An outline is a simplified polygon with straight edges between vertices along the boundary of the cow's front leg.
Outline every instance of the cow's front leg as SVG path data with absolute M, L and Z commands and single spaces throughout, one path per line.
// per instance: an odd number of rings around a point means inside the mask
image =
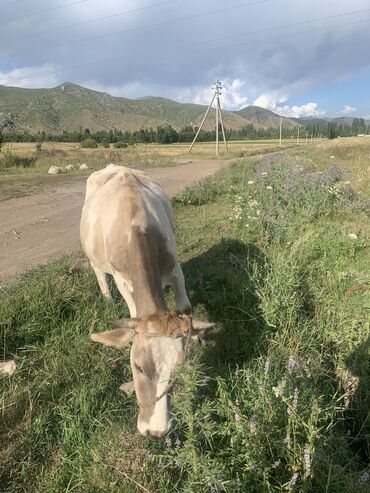
M 107 276 L 105 272 L 100 268 L 96 266 L 93 264 L 91 264 L 92 267 L 96 276 L 100 289 L 104 297 L 108 300 L 112 300 L 112 297 L 109 288 L 107 280 Z
M 184 276 L 181 267 L 178 262 L 171 277 L 169 282 L 175 293 L 176 304 L 177 312 L 182 313 L 190 314 L 192 308 L 186 292 Z
M 126 302 L 128 306 L 131 318 L 136 318 L 137 315 L 136 306 L 133 296 L 128 287 L 124 277 L 121 273 L 117 271 L 113 273 L 113 277 L 117 287 L 122 296 Z

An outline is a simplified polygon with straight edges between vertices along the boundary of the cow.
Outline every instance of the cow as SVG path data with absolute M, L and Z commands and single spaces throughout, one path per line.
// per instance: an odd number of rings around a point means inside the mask
M 107 299 L 111 298 L 107 280 L 107 273 L 112 276 L 119 291 L 127 303 L 131 318 L 111 322 L 116 329 L 100 333 L 91 334 L 91 339 L 102 344 L 119 348 L 131 344 L 130 361 L 134 380 L 121 386 L 128 392 L 135 391 L 139 410 L 137 428 L 141 434 L 161 437 L 169 430 L 168 393 L 172 385 L 176 366 L 184 360 L 189 337 L 214 326 L 211 322 L 195 320 L 190 317 L 191 307 L 186 291 L 183 273 L 179 263 L 174 235 L 173 213 L 169 197 L 158 183 L 143 172 L 111 164 L 104 169 L 90 175 L 87 181 L 85 201 L 82 212 L 80 230 L 81 244 L 95 273 L 101 292 Z M 170 315 L 162 289 L 169 286 L 174 290 L 178 315 Z

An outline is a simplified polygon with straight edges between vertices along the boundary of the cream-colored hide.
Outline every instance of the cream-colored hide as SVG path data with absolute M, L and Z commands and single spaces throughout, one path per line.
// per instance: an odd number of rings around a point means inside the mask
M 135 391 L 140 410 L 138 415 L 137 426 L 139 431 L 145 435 L 149 432 L 153 436 L 161 437 L 168 429 L 169 423 L 167 398 L 168 391 L 174 378 L 174 371 L 177 364 L 184 360 L 184 342 L 189 337 L 214 326 L 215 324 L 191 319 L 186 316 L 172 316 L 168 314 L 163 314 L 141 319 L 125 319 L 113 322 L 117 329 L 101 333 L 92 334 L 91 339 L 104 345 L 121 348 L 132 343 L 131 356 L 131 364 L 134 381 L 123 384 L 120 388 L 129 395 Z
M 168 285 L 174 289 L 177 309 L 180 313 L 190 312 L 191 306 L 186 293 L 183 274 L 178 259 L 173 231 L 173 215 L 169 198 L 160 185 L 142 172 L 114 165 L 108 165 L 105 169 L 94 173 L 87 180 L 86 198 L 82 213 L 80 233 L 82 246 L 96 275 L 101 291 L 105 297 L 110 298 L 106 275 L 111 274 L 130 311 L 130 316 L 141 321 L 139 334 L 134 338 L 130 328 L 127 342 L 134 340 L 131 359 L 136 395 L 143 394 L 141 389 L 146 388 L 146 396 L 138 400 L 140 411 L 138 419 L 138 428 L 141 433 L 162 436 L 167 430 L 169 423 L 166 394 L 151 406 L 139 405 L 155 400 L 166 388 L 176 365 L 183 359 L 183 335 L 175 336 L 163 334 L 156 321 L 168 316 L 168 311 L 162 289 Z M 138 363 L 143 357 L 149 366 L 144 372 Z M 161 337 L 147 337 L 153 331 Z M 184 324 L 183 319 L 176 317 L 176 323 Z M 106 344 L 106 341 L 97 338 L 93 339 Z

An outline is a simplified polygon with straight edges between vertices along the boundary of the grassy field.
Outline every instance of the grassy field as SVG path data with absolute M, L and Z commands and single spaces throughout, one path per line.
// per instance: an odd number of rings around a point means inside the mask
M 3 145 L 0 155 L 0 175 L 24 175 L 45 173 L 51 165 L 65 166 L 69 164 L 77 165 L 85 162 L 92 169 L 99 169 L 111 162 L 140 169 L 161 166 L 176 166 L 176 159 L 207 159 L 215 157 L 215 143 L 200 143 L 195 145 L 192 152 L 188 153 L 189 144 L 173 144 L 169 145 L 155 144 L 137 144 L 124 149 L 116 149 L 111 146 L 109 149 L 100 148 L 96 149 L 83 149 L 76 143 L 42 143 L 41 151 L 37 152 L 35 143 L 9 143 Z M 229 143 L 229 150 L 227 154 L 222 143 L 220 147 L 220 158 L 226 158 L 238 157 L 242 154 L 247 155 L 255 155 L 278 150 L 278 140 L 273 140 L 263 141 L 238 141 Z M 1 161 L 8 152 L 20 158 L 19 167 L 1 168 Z M 295 144 L 295 140 L 288 140 L 284 142 L 284 149 Z M 25 165 L 21 165 L 23 158 Z
M 369 492 L 369 418 L 370 252 L 369 243 L 368 160 L 370 144 L 352 140 L 292 149 L 271 156 L 250 157 L 202 183 L 186 190 L 174 200 L 178 248 L 195 315 L 219 322 L 220 326 L 203 346 L 192 345 L 189 359 L 179 373 L 173 400 L 174 428 L 165 440 L 146 439 L 136 434 L 136 401 L 119 392 L 118 387 L 131 376 L 127 352 L 92 345 L 87 334 L 107 328 L 106 320 L 127 314 L 127 308 L 117 295 L 110 305 L 102 299 L 92 272 L 81 267 L 78 254 L 32 272 L 0 293 L 0 335 L 5 359 L 16 358 L 17 372 L 1 380 L 1 408 L 0 489 L 5 493 L 32 492 L 149 492 L 154 493 L 264 492 Z
M 215 159 L 215 144 L 201 143 L 196 145 L 190 155 L 188 151 L 189 144 L 176 144 L 168 145 L 154 144 L 129 146 L 125 149 L 116 149 L 112 147 L 108 149 L 81 149 L 78 143 L 46 143 L 42 144 L 41 152 L 37 152 L 35 143 L 4 144 L 0 153 L 0 201 L 35 193 L 51 184 L 66 183 L 74 180 L 79 176 L 87 175 L 94 171 L 102 168 L 111 163 L 132 167 L 136 169 L 145 169 L 153 167 L 165 167 L 179 165 L 183 160 L 210 159 Z M 229 146 L 229 151 L 226 155 L 222 144 L 220 148 L 220 159 L 257 155 L 261 155 L 279 150 L 278 141 L 271 140 L 269 141 L 254 141 L 232 142 Z M 75 169 L 64 174 L 56 175 L 47 175 L 50 165 L 65 166 L 69 164 L 75 165 Z M 285 141 L 282 149 L 287 149 L 293 146 L 295 141 Z M 84 171 L 77 169 L 81 163 L 86 163 L 90 169 Z M 4 160 L 12 165 L 4 167 Z

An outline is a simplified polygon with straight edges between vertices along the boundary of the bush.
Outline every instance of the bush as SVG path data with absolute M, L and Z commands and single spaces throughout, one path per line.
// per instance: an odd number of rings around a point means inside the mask
M 98 144 L 97 143 L 94 139 L 89 137 L 83 140 L 82 140 L 80 144 L 81 148 L 98 148 Z
M 128 147 L 128 144 L 124 142 L 120 141 L 114 144 L 114 148 L 123 149 Z
M 108 139 L 107 138 L 103 138 L 101 141 L 101 145 L 103 148 L 107 148 L 106 149 L 110 147 L 110 144 Z

